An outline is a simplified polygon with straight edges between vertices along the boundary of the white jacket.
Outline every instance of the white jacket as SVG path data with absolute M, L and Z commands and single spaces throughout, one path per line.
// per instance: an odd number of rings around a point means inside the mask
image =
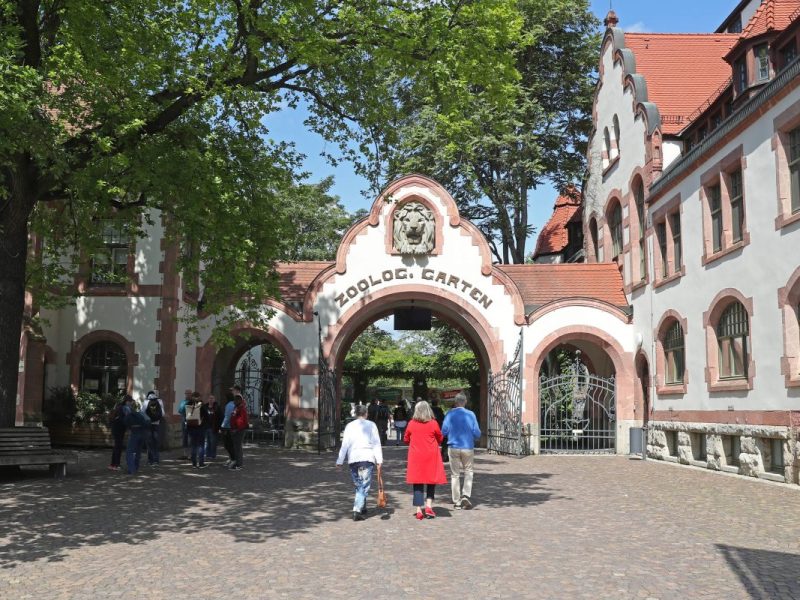
M 349 423 L 345 428 L 341 447 L 336 465 L 342 465 L 346 458 L 348 463 L 365 462 L 370 462 L 380 465 L 383 461 L 382 448 L 377 426 L 373 422 L 363 418 L 359 418 Z

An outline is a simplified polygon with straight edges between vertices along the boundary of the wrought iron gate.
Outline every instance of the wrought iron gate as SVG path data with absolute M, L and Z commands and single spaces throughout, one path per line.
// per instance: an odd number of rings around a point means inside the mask
M 329 367 L 321 345 L 319 351 L 318 384 L 318 452 L 337 447 L 339 442 L 339 420 L 337 416 L 336 377 L 335 371 Z
M 265 366 L 262 353 L 256 353 L 251 349 L 241 359 L 235 374 L 235 382 L 240 385 L 248 408 L 248 413 L 252 415 L 263 416 L 268 412 L 269 402 L 273 401 L 277 407 L 278 413 L 278 420 L 276 424 L 282 423 L 286 401 L 287 375 L 285 362 L 280 366 Z
M 552 377 L 542 376 L 540 380 L 540 453 L 613 453 L 615 449 L 616 432 L 615 405 L 615 377 L 603 378 L 590 374 L 588 368 L 581 362 L 579 351 L 574 361 L 560 374 Z
M 522 380 L 521 376 L 522 368 L 522 332 L 520 332 L 519 340 L 513 358 L 503 366 L 500 371 L 490 374 L 488 380 L 488 416 L 487 447 L 489 451 L 501 454 L 520 455 L 524 453 L 522 434 Z

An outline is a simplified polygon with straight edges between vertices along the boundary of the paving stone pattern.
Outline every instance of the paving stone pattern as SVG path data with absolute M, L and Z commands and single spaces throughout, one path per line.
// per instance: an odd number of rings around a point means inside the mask
M 352 522 L 349 473 L 335 469 L 333 454 L 309 454 L 272 448 L 246 448 L 244 470 L 231 473 L 217 464 L 199 472 L 169 453 L 162 466 L 133 477 L 105 470 L 106 452 L 85 452 L 66 480 L 55 481 L 34 470 L 0 481 L 0 599 L 110 598 L 269 598 L 392 598 L 599 598 L 628 599 L 717 598 L 800 599 L 800 492 L 794 488 L 624 457 L 503 457 L 478 453 L 472 511 L 454 511 L 443 487 L 436 503 L 437 519 L 418 522 L 412 516 L 410 489 L 404 484 L 405 449 L 386 449 L 386 482 L 391 506 L 382 512 L 371 509 L 366 522 Z

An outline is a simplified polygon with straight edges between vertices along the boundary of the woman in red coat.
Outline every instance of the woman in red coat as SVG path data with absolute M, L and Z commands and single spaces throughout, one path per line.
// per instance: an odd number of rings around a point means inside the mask
M 416 508 L 416 517 L 419 521 L 425 518 L 436 518 L 432 506 L 436 484 L 446 484 L 447 480 L 439 446 L 443 438 L 440 428 L 428 403 L 420 400 L 415 406 L 413 418 L 408 424 L 404 434 L 404 442 L 409 444 L 407 473 L 406 481 L 413 485 L 413 504 Z

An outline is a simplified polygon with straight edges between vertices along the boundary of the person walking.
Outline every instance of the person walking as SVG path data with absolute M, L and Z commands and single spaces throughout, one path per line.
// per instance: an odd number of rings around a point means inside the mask
M 234 454 L 234 463 L 229 467 L 233 470 L 241 470 L 243 467 L 243 440 L 245 432 L 249 427 L 249 423 L 247 407 L 241 395 L 235 395 L 235 406 L 230 420 L 232 441 Z
M 447 483 L 439 446 L 443 439 L 441 431 L 429 404 L 425 401 L 418 401 L 415 406 L 413 416 L 404 433 L 404 442 L 409 444 L 406 482 L 413 486 L 413 504 L 416 508 L 416 519 L 436 518 L 433 508 L 433 501 L 435 497 L 435 485 Z
M 128 474 L 133 475 L 138 471 L 140 465 L 141 451 L 145 430 L 149 425 L 149 420 L 145 414 L 135 409 L 133 396 L 127 395 L 124 398 L 124 405 L 123 410 L 125 426 L 129 429 L 129 434 L 126 452 L 126 462 Z
M 119 470 L 125 432 L 124 413 L 124 407 L 127 396 L 121 399 L 112 410 L 109 416 L 109 425 L 113 440 L 113 445 L 111 462 L 108 468 L 115 471 Z
M 444 411 L 440 405 L 440 401 L 437 397 L 433 397 L 431 401 L 431 410 L 441 430 L 444 421 L 445 415 Z M 445 435 L 441 443 L 440 450 L 443 462 L 449 462 L 449 457 L 447 453 L 447 440 Z
M 390 413 L 388 408 L 385 404 L 383 400 L 379 399 L 377 401 L 376 424 L 381 442 L 384 446 L 387 442 L 387 437 Z
M 395 445 L 399 445 L 402 443 L 403 437 L 408 421 L 408 415 L 405 404 L 405 400 L 401 400 L 394 409 L 393 414 L 394 427 L 396 435 L 396 440 Z
M 219 435 L 222 418 L 222 411 L 217 403 L 214 395 L 209 395 L 207 399 L 207 408 L 209 415 L 209 424 L 206 430 L 205 445 L 205 456 L 206 460 L 214 460 L 216 456 Z
M 383 460 L 381 442 L 377 426 L 371 421 L 367 419 L 367 407 L 362 405 L 356 405 L 355 410 L 356 419 L 347 424 L 344 431 L 341 448 L 336 463 L 339 468 L 347 459 L 355 493 L 353 508 L 353 521 L 365 520 L 367 511 L 366 502 L 371 486 L 373 471 L 376 465 L 380 476 Z
M 184 399 L 179 403 L 178 412 L 181 417 L 183 459 L 185 460 L 189 458 L 188 453 L 189 445 L 188 430 L 186 420 L 186 405 L 191 399 L 193 391 L 187 388 L 184 393 Z
M 235 396 L 232 387 L 226 396 L 226 402 L 223 413 L 223 417 L 220 426 L 223 441 L 223 445 L 229 457 L 224 466 L 227 468 L 232 466 L 235 462 L 235 458 L 231 428 L 231 417 L 235 409 Z
M 162 400 L 157 395 L 155 391 L 151 391 L 147 394 L 145 403 L 142 410 L 148 418 L 150 423 L 145 432 L 144 431 L 145 445 L 147 450 L 148 466 L 158 466 L 160 462 L 160 429 L 161 421 L 165 412 Z
M 201 395 L 195 391 L 186 406 L 186 420 L 191 451 L 191 457 L 192 467 L 201 469 L 206 468 L 205 459 L 205 444 L 206 430 L 209 425 L 209 413 L 207 407 L 201 400 Z
M 451 494 L 455 509 L 472 509 L 471 496 L 473 481 L 474 443 L 482 435 L 475 414 L 465 407 L 467 401 L 466 396 L 463 392 L 459 392 L 454 399 L 454 407 L 446 414 L 442 430 L 443 435 L 447 438 L 450 469 L 451 473 Z M 463 489 L 461 485 L 461 478 L 463 474 Z

